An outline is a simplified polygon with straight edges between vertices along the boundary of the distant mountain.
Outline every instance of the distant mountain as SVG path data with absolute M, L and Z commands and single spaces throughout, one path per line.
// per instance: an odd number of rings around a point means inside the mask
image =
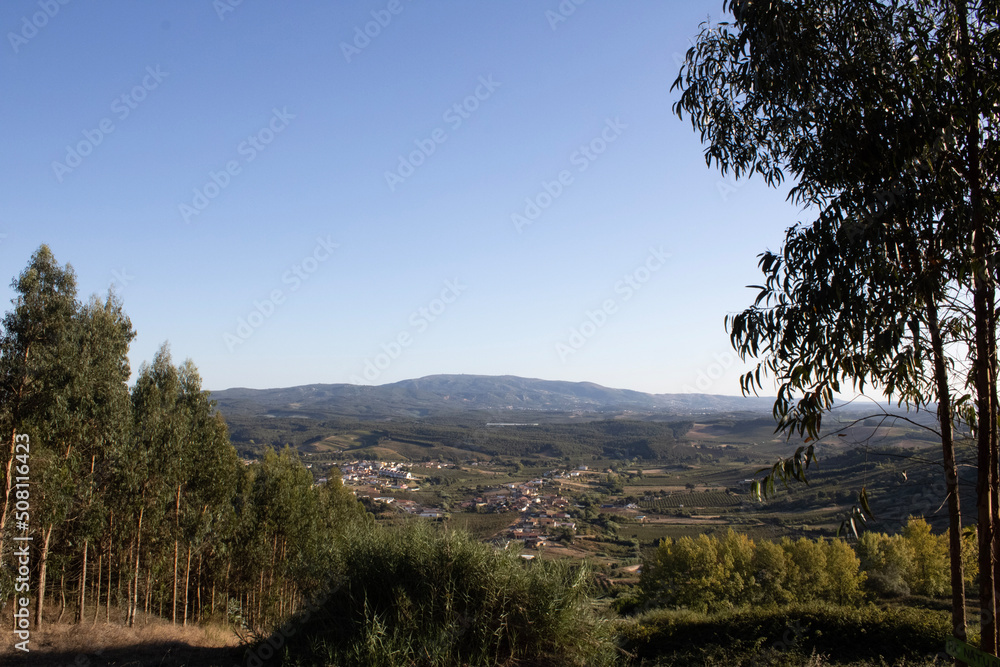
M 681 413 L 720 412 L 770 412 L 774 398 L 740 397 L 702 394 L 652 394 L 622 389 L 614 389 L 587 382 L 550 381 L 509 376 L 455 375 L 434 375 L 377 386 L 342 384 L 319 384 L 263 390 L 236 388 L 213 392 L 212 396 L 224 414 L 264 414 L 276 417 L 313 417 L 347 416 L 360 418 L 421 417 L 470 411 L 507 412 L 620 412 L 624 411 Z

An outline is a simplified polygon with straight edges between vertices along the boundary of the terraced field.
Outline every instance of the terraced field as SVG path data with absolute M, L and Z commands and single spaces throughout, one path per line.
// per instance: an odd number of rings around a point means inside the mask
M 650 511 L 661 511 L 670 509 L 689 508 L 724 508 L 737 507 L 749 497 L 716 491 L 681 493 L 675 493 L 669 496 L 642 502 L 641 506 Z

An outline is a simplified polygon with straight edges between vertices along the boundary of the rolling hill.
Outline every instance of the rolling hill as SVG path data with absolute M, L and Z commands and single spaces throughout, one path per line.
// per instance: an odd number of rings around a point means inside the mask
M 259 389 L 234 388 L 212 393 L 223 414 L 249 414 L 285 417 L 327 418 L 337 416 L 365 419 L 380 419 L 397 417 L 416 418 L 473 411 L 498 413 L 537 412 L 663 412 L 681 414 L 732 412 L 770 412 L 774 398 L 742 397 L 700 394 L 652 394 L 629 390 L 608 388 L 594 383 L 541 380 L 510 376 L 452 375 L 434 375 L 377 386 L 342 384 L 315 384 L 287 388 Z

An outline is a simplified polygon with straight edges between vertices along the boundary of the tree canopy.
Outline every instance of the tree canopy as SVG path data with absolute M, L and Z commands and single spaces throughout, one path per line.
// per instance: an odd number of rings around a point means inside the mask
M 961 560 L 962 537 L 953 436 L 957 423 L 973 428 L 978 442 L 978 518 L 980 541 L 980 599 L 984 649 L 996 653 L 994 584 L 997 512 L 996 292 L 997 117 L 1000 89 L 997 85 L 998 3 L 957 0 L 763 2 L 735 0 L 725 3 L 735 21 L 704 27 L 673 85 L 682 91 L 674 110 L 702 135 L 707 163 L 739 177 L 757 175 L 774 187 L 791 178 L 790 199 L 813 218 L 788 230 L 781 251 L 761 254 L 760 265 L 764 278 L 753 306 L 726 319 L 733 345 L 744 358 L 757 358 L 757 367 L 741 379 L 744 393 L 761 389 L 773 378 L 779 387 L 774 412 L 780 430 L 814 439 L 819 435 L 823 416 L 841 391 L 874 388 L 903 406 L 937 407 L 949 504 L 955 633 L 965 634 Z M 812 450 L 799 450 L 795 457 L 774 467 L 773 476 L 802 478 Z

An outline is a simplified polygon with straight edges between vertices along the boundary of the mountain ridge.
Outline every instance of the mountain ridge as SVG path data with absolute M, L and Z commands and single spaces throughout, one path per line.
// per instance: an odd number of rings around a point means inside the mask
M 276 416 L 302 416 L 339 415 L 370 418 L 403 416 L 416 417 L 467 411 L 598 412 L 627 411 L 650 412 L 771 412 L 774 397 L 747 397 L 692 393 L 670 394 L 654 394 L 626 389 L 609 388 L 596 383 L 538 379 L 509 375 L 437 374 L 375 386 L 340 383 L 300 385 L 291 387 L 263 389 L 231 388 L 211 393 L 223 412 L 259 413 L 263 411 Z

